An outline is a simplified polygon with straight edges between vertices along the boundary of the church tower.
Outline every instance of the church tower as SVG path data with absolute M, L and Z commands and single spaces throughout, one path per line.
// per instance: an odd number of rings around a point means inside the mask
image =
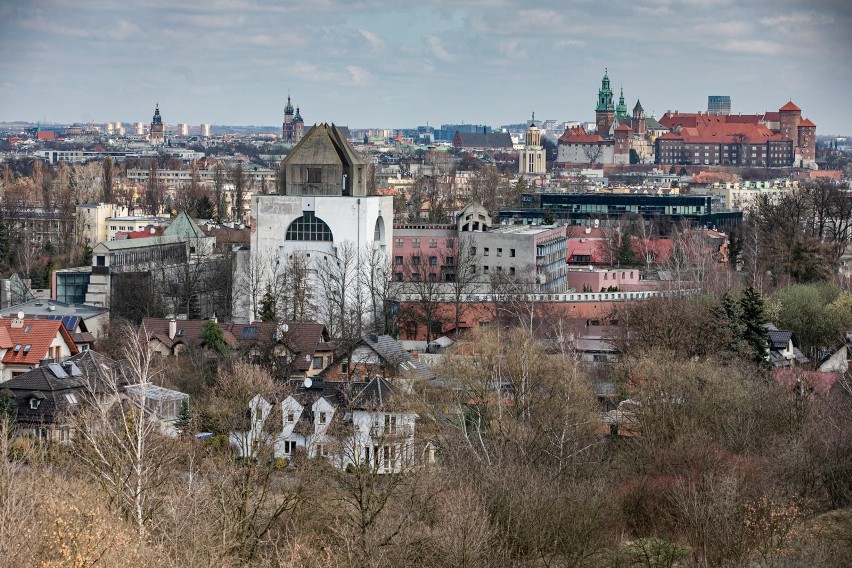
M 627 118 L 628 115 L 623 92 L 623 88 L 622 86 L 620 93 L 618 104 L 616 108 L 616 116 L 620 118 Z
M 296 143 L 294 133 L 295 129 L 294 120 L 294 109 L 289 94 L 288 96 L 284 111 L 284 121 L 282 127 L 282 141 L 285 143 Z
M 646 136 L 647 130 L 647 125 L 644 110 L 639 100 L 637 98 L 637 102 L 634 107 L 632 115 L 632 131 L 642 137 Z
M 157 102 L 155 107 L 155 112 L 150 125 L 149 138 L 152 143 L 157 144 L 164 144 L 164 127 Z
M 610 82 L 607 69 L 605 69 L 605 74 L 602 80 L 601 87 L 598 94 L 598 101 L 596 109 L 596 122 L 598 135 L 605 138 L 609 136 L 609 132 L 614 119 L 615 110 L 613 102 L 613 94 L 610 86 Z
M 541 144 L 541 130 L 537 127 L 533 112 L 531 121 L 526 131 L 524 148 L 519 153 L 519 174 L 541 174 L 546 173 L 546 151 Z
M 303 134 L 304 126 L 304 122 L 300 114 L 299 107 L 296 107 L 296 111 L 293 120 L 293 125 L 294 143 L 298 143 L 301 139 Z

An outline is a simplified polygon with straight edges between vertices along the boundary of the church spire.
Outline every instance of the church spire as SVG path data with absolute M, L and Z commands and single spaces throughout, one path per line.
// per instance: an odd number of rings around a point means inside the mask
M 617 116 L 622 117 L 627 117 L 627 110 L 625 102 L 623 90 L 623 85 L 621 88 L 618 104 L 616 108 L 616 112 Z
M 613 94 L 610 85 L 610 81 L 608 75 L 608 69 L 605 68 L 605 74 L 602 80 L 598 96 L 598 103 L 595 111 L 614 111 L 613 98 Z

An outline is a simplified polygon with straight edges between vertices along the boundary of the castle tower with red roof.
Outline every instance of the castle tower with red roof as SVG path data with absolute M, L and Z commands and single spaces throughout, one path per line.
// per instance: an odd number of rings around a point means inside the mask
M 629 164 L 629 158 L 631 143 L 632 129 L 624 123 L 614 129 L 614 148 L 613 163 L 620 164 Z
M 806 118 L 798 124 L 797 130 L 798 132 L 797 157 L 799 157 L 803 165 L 810 163 L 815 163 L 816 126 L 813 122 Z

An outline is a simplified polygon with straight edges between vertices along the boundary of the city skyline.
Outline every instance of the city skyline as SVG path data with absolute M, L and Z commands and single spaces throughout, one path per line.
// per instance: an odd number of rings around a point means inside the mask
M 303 5 L 267 5 L 260 0 L 219 0 L 198 9 L 191 3 L 151 1 L 134 3 L 53 0 L 35 3 L 0 2 L 0 50 L 9 55 L 0 61 L 0 121 L 99 122 L 150 122 L 157 100 L 166 124 L 280 125 L 288 92 L 308 123 L 333 122 L 356 128 L 398 128 L 426 124 L 458 123 L 499 125 L 516 122 L 534 110 L 539 117 L 592 122 L 597 90 L 606 67 L 617 94 L 622 86 L 629 108 L 639 99 L 648 113 L 706 111 L 707 95 L 731 95 L 733 114 L 776 110 L 790 99 L 800 106 L 823 134 L 852 134 L 852 114 L 843 111 L 852 83 L 849 30 L 852 10 L 841 0 L 821 0 L 805 4 L 788 0 L 751 2 L 747 7 L 728 0 L 635 0 L 604 11 L 595 2 L 511 2 L 507 0 L 438 1 L 427 7 L 411 2 L 325 0 Z

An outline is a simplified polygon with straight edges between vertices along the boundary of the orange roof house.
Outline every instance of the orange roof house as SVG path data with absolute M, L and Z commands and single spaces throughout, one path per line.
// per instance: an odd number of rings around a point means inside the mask
M 0 381 L 6 381 L 38 366 L 44 361 L 57 362 L 80 352 L 65 326 L 58 320 L 32 319 L 17 318 L 10 319 L 0 318 Z

